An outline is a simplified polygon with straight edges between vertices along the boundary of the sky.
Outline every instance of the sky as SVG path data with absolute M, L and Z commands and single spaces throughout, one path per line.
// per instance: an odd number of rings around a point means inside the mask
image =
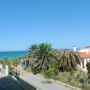
M 51 43 L 53 47 L 53 48 L 57 49 L 66 48 L 72 48 L 74 44 L 77 45 L 78 48 L 82 48 L 88 45 L 90 45 L 90 0 L 0 0 L 0 51 L 6 51 L 21 50 L 25 50 L 31 45 L 36 43 L 37 44 L 44 42 Z

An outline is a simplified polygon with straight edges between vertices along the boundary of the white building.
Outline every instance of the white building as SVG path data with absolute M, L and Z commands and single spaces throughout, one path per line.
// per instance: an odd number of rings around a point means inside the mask
M 78 52 L 84 52 L 88 54 L 89 52 L 90 54 L 90 46 L 86 46 L 85 48 L 79 50 Z
M 90 63 L 90 46 L 86 46 L 85 48 L 78 50 L 78 52 L 82 60 L 81 63 L 81 68 L 85 69 L 86 71 L 87 69 L 86 65 L 89 61 Z M 77 47 L 73 47 L 73 48 L 75 52 L 75 48 Z

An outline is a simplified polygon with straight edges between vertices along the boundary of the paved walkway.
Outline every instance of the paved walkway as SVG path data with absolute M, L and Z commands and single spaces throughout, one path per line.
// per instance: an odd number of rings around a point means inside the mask
M 16 81 L 14 81 L 10 78 L 6 76 L 1 73 L 0 74 L 0 90 L 24 90 L 16 83 L 14 82 Z
M 71 89 L 60 84 L 59 84 L 52 82 L 46 80 L 45 78 L 34 75 L 32 73 L 28 73 L 26 74 L 22 74 L 24 75 L 19 77 L 22 79 L 31 85 L 32 85 L 41 89 L 42 90 L 71 90 Z

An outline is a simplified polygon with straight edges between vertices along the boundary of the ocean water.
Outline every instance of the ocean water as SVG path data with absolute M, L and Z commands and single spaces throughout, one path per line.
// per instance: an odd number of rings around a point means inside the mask
M 6 57 L 11 58 L 13 58 L 21 56 L 27 53 L 25 52 L 27 51 L 8 51 L 6 52 L 0 52 L 0 59 L 2 59 Z

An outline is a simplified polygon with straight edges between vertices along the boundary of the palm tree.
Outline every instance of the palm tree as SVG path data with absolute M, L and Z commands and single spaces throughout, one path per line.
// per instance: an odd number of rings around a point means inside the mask
M 56 62 L 55 58 L 55 54 L 53 49 L 52 48 L 51 44 L 43 43 L 39 45 L 37 50 L 36 48 L 33 52 L 32 50 L 31 57 L 32 57 L 30 61 L 30 63 L 32 66 L 33 67 L 38 69 L 39 70 L 44 70 L 42 71 L 49 69 L 49 68 L 54 66 Z
M 57 51 L 58 61 L 59 70 L 65 71 L 69 71 L 69 68 L 71 68 L 75 69 L 78 63 L 79 65 L 80 63 L 80 58 L 78 54 L 78 53 L 68 49 L 61 49 L 63 50 L 59 50 Z
M 28 49 L 27 56 L 27 57 L 29 61 L 29 66 L 30 68 L 30 63 L 32 52 L 34 52 L 37 48 L 38 50 L 38 45 L 36 44 L 31 45 Z
M 31 45 L 28 51 L 32 52 L 33 51 L 36 49 L 38 49 L 38 45 L 36 44 L 32 44 L 34 45 Z

